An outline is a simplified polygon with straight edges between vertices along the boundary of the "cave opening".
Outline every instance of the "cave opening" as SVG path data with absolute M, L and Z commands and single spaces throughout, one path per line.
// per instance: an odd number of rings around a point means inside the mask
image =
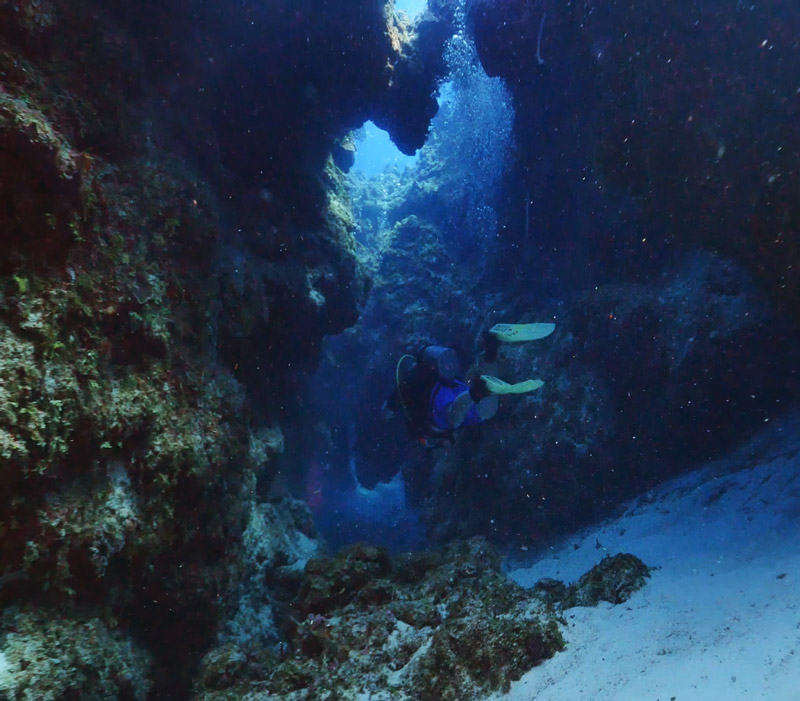
M 322 364 L 311 383 L 312 404 L 324 427 L 307 475 L 307 493 L 322 535 L 332 549 L 360 539 L 397 550 L 414 549 L 428 544 L 420 513 L 426 486 L 434 477 L 436 456 L 410 440 L 399 416 L 386 421 L 381 406 L 394 388 L 396 364 L 405 347 L 421 340 L 450 345 L 462 356 L 465 369 L 473 362 L 472 342 L 479 332 L 494 283 L 490 264 L 500 253 L 499 201 L 514 145 L 512 134 L 514 115 L 510 97 L 501 79 L 486 76 L 461 18 L 462 23 L 445 46 L 448 72 L 437 88 L 438 112 L 432 121 L 426 144 L 413 156 L 405 156 L 392 144 L 390 136 L 369 121 L 353 135 L 356 146 L 355 164 L 347 174 L 359 257 L 371 277 L 371 292 L 357 324 L 340 335 L 325 339 Z M 341 393 L 342 383 L 351 390 Z

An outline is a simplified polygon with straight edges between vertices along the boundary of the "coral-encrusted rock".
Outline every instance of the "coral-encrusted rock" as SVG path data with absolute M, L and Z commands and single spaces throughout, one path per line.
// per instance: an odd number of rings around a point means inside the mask
M 601 600 L 615 605 L 627 601 L 633 593 L 642 588 L 650 576 L 651 568 L 646 565 L 636 556 L 629 554 L 619 554 L 605 557 L 601 562 L 586 573 L 574 584 L 569 587 L 563 599 L 563 608 L 577 606 L 596 606 Z
M 436 701 L 460 701 L 466 698 L 478 698 L 486 692 L 496 690 L 509 691 L 510 682 L 520 678 L 522 674 L 551 656 L 562 648 L 561 636 L 554 619 L 543 626 L 536 620 L 524 617 L 514 618 L 485 615 L 445 622 L 434 634 L 430 642 L 430 647 L 414 666 L 407 686 L 413 699 Z
M 35 699 L 39 701 L 57 701 L 63 699 L 97 699 L 143 701 L 147 698 L 151 659 L 140 647 L 96 618 L 67 618 L 60 612 L 24 612 L 4 614 L 0 634 L 0 697 L 7 699 Z
M 16 121 L 39 120 L 12 133 L 14 146 L 31 147 L 31 177 L 53 185 L 43 190 L 28 190 L 27 171 L 20 165 L 23 193 L 44 197 L 26 209 L 3 208 L 14 221 L 5 231 L 12 254 L 2 259 L 14 271 L 0 277 L 0 573 L 0 605 L 27 603 L 55 607 L 69 616 L 76 608 L 106 622 L 113 615 L 121 641 L 131 640 L 133 627 L 155 661 L 147 668 L 166 695 L 180 695 L 188 673 L 215 635 L 217 619 L 237 583 L 236 563 L 243 524 L 257 477 L 275 442 L 265 430 L 250 430 L 242 388 L 221 368 L 209 363 L 207 338 L 215 320 L 209 314 L 211 254 L 217 230 L 206 191 L 199 182 L 162 158 L 132 161 L 116 168 L 95 158 L 90 194 L 70 233 L 87 244 L 59 248 L 59 242 L 37 239 L 37 206 L 44 212 L 72 212 L 77 190 L 71 175 L 70 148 L 17 98 L 4 101 L 6 118 L 12 104 Z M 4 174 L 1 183 L 11 196 L 18 182 Z M 46 669 L 33 659 L 28 675 L 42 675 Z M 101 652 L 87 664 L 102 669 Z M 19 151 L 0 151 L 0 160 Z
M 197 684 L 200 688 L 207 689 L 212 699 L 216 692 L 223 692 L 218 698 L 235 700 L 242 697 L 236 695 L 237 686 L 247 681 L 267 679 L 276 662 L 274 655 L 264 648 L 257 648 L 253 651 L 244 652 L 242 648 L 232 643 L 224 643 L 209 652 L 203 660 L 200 668 Z
M 445 74 L 446 68 L 443 53 L 445 42 L 452 32 L 451 24 L 428 12 L 411 26 L 406 25 L 396 16 L 388 15 L 387 25 L 388 33 L 397 55 L 392 62 L 391 77 L 384 95 L 378 99 L 371 118 L 376 124 L 389 132 L 393 141 L 400 151 L 411 155 L 424 144 L 430 123 L 439 108 L 434 95 L 438 81 Z
M 278 644 L 282 638 L 276 623 L 276 610 L 280 611 L 285 603 L 295 598 L 303 581 L 304 568 L 309 559 L 319 554 L 319 543 L 316 539 L 310 512 L 303 502 L 285 498 L 265 503 L 252 505 L 243 539 L 243 553 L 240 566 L 242 571 L 237 610 L 233 616 L 223 624 L 220 637 L 224 641 L 231 640 L 246 649 L 268 644 Z
M 344 551 L 334 559 L 315 559 L 308 562 L 305 569 L 305 581 L 300 594 L 299 610 L 302 615 L 324 615 L 355 601 L 361 601 L 365 603 L 383 603 L 380 587 L 375 588 L 375 582 L 387 576 L 391 568 L 389 556 L 385 549 L 367 545 L 356 545 Z
M 252 698 L 315 701 L 356 698 L 363 693 L 409 701 L 476 699 L 494 690 L 508 689 L 510 682 L 563 647 L 554 612 L 534 593 L 528 592 L 499 574 L 499 556 L 485 540 L 475 539 L 440 550 L 391 558 L 380 548 L 355 545 L 333 558 L 310 561 L 306 569 L 306 582 L 295 603 L 295 614 L 286 620 L 292 649 L 286 658 L 272 660 L 270 671 L 263 668 L 269 657 L 250 649 L 246 654 L 228 648 L 206 658 L 196 699 L 225 699 L 224 693 Z M 242 663 L 249 654 L 251 660 L 243 671 Z
M 185 695 L 192 670 L 217 635 L 219 620 L 231 622 L 227 634 L 274 642 L 272 599 L 293 597 L 300 582 L 300 565 L 316 549 L 307 513 L 293 505 L 254 505 L 257 484 L 267 490 L 274 476 L 265 466 L 281 445 L 281 434 L 262 413 L 283 413 L 284 400 L 261 389 L 281 384 L 289 368 L 312 364 L 324 333 L 338 331 L 354 321 L 367 286 L 354 255 L 353 224 L 339 171 L 325 159 L 342 114 L 324 104 L 308 110 L 304 100 L 315 91 L 278 75 L 278 83 L 304 105 L 281 115 L 289 126 L 302 108 L 316 127 L 318 118 L 331 127 L 310 145 L 303 134 L 282 152 L 287 129 L 266 132 L 273 152 L 250 133 L 244 147 L 259 170 L 269 163 L 287 186 L 275 197 L 265 188 L 258 207 L 242 208 L 229 228 L 242 230 L 244 258 L 254 261 L 256 295 L 216 255 L 223 231 L 215 187 L 222 189 L 218 159 L 205 164 L 205 174 L 168 154 L 180 149 L 155 105 L 181 92 L 173 73 L 164 93 L 154 99 L 138 81 L 147 72 L 149 85 L 157 84 L 157 56 L 138 54 L 135 38 L 91 0 L 50 12 L 51 3 L 0 3 L 0 384 L 0 605 L 41 606 L 116 622 L 119 641 L 138 639 L 153 657 L 149 670 L 156 696 L 175 698 Z M 320 23 L 311 15 L 296 25 L 294 52 L 283 52 L 284 44 L 263 60 L 269 65 L 278 53 L 290 68 L 299 55 L 308 56 L 305 28 Z M 135 34 L 141 16 L 148 37 L 161 14 L 144 3 L 120 19 Z M 256 416 L 246 401 L 248 389 L 270 399 Z M 381 41 L 388 46 L 382 4 L 373 8 Z M 48 666 L 32 659 L 27 675 L 46 674 Z M 203 129 L 203 156 L 217 142 Z M 47 18 L 48 32 L 34 32 L 32 24 Z M 338 77 L 338 67 L 309 59 Z M 284 14 L 289 25 L 299 18 L 293 7 Z M 93 657 L 87 664 L 101 671 L 105 660 Z M 351 18 L 356 31 L 362 19 L 357 10 Z M 259 534 L 269 540 L 269 548 L 254 542 Z M 215 36 L 227 51 L 231 42 Z
M 294 603 L 294 614 L 285 618 L 290 647 L 260 647 L 251 640 L 239 645 L 222 644 L 206 656 L 197 679 L 195 701 L 221 701 L 234 698 L 292 701 L 352 701 L 365 697 L 405 701 L 448 701 L 477 700 L 495 691 L 507 691 L 512 681 L 565 647 L 559 626 L 561 610 L 570 606 L 596 606 L 601 600 L 619 605 L 648 580 L 650 569 L 634 555 L 622 554 L 606 558 L 569 587 L 557 580 L 541 580 L 533 590 L 524 590 L 498 573 L 499 557 L 485 539 L 477 538 L 442 549 L 400 556 L 389 560 L 381 549 L 357 545 L 346 549 L 335 557 L 309 562 L 305 587 Z M 382 591 L 382 601 L 364 594 Z M 311 589 L 325 595 L 308 599 Z
M 4 253 L 0 256 L 0 271 L 8 271 L 13 262 L 23 256 L 35 264 L 61 259 L 78 232 L 77 212 L 80 199 L 80 179 L 75 154 L 44 114 L 21 99 L 12 98 L 0 89 L 0 233 Z

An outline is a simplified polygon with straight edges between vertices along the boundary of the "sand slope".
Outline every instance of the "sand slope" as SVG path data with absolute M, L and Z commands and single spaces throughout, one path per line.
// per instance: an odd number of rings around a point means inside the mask
M 800 423 L 795 417 L 765 431 L 735 454 L 672 482 L 630 504 L 621 516 L 575 536 L 528 567 L 514 569 L 509 575 L 525 586 L 545 576 L 572 581 L 609 553 L 631 552 L 657 568 L 649 584 L 624 605 L 569 609 L 566 613 L 568 649 L 523 677 L 508 694 L 495 697 L 511 701 L 648 701 L 739 700 L 800 701 Z

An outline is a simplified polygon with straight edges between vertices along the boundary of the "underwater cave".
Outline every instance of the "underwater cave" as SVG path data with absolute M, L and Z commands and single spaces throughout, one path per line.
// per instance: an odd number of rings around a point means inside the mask
M 779 0 L 747 4 L 638 1 L 625 5 L 524 0 L 190 0 L 184 3 L 0 0 L 0 676 L 0 699 L 365 701 L 732 699 L 796 701 L 798 687 L 800 455 L 800 261 L 799 10 Z

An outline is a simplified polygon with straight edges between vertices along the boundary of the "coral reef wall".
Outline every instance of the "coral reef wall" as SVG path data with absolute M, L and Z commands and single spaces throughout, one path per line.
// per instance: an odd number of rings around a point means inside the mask
M 341 186 L 342 136 L 369 113 L 379 114 L 408 150 L 422 143 L 435 105 L 430 95 L 441 60 L 437 53 L 444 25 L 432 17 L 412 28 L 380 2 L 342 2 L 334 13 L 321 4 L 139 3 L 0 1 L 0 580 L 0 691 L 7 698 L 183 698 L 188 692 L 194 667 L 228 618 L 229 635 L 258 624 L 269 639 L 269 588 L 291 587 L 292 576 L 274 574 L 316 552 L 306 509 L 288 500 L 262 501 L 279 490 L 272 458 L 285 447 L 281 427 L 303 369 L 314 365 L 322 337 L 354 323 L 366 291 L 366 278 L 355 258 L 348 199 Z M 413 120 L 400 112 L 412 104 Z

